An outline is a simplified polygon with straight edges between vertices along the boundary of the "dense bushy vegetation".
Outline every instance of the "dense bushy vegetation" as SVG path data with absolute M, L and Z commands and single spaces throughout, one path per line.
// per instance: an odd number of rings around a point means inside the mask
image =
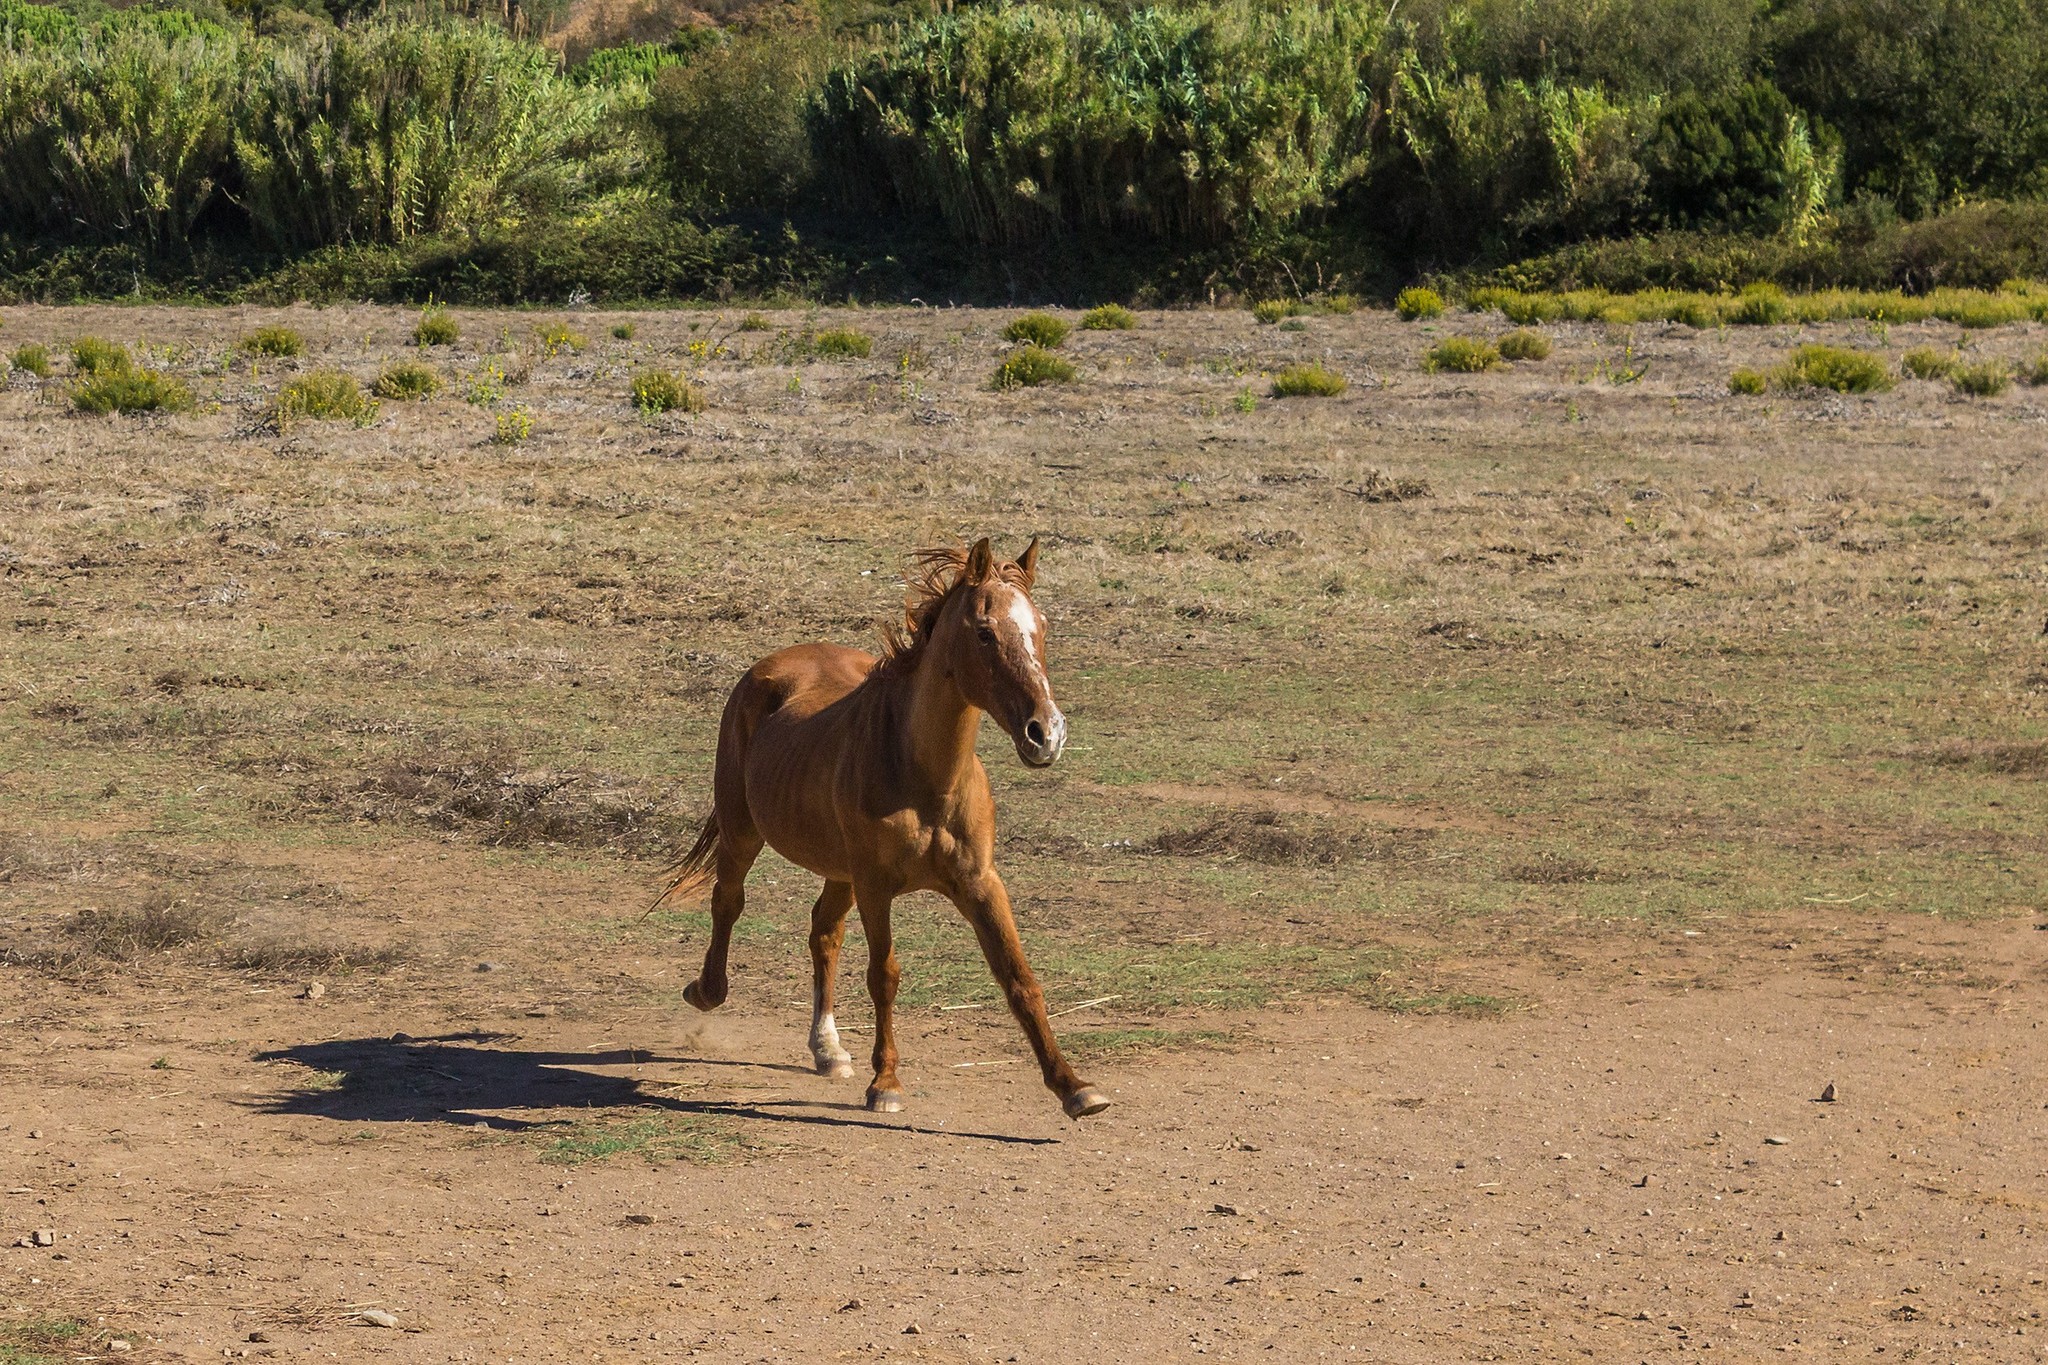
M 2031 0 L 1372 0 L 1199 0 L 1125 7 L 1056 0 L 927 9 L 920 0 L 805 0 L 768 10 L 726 7 L 731 24 L 561 58 L 520 33 L 546 27 L 547 10 L 508 5 L 505 23 L 323 0 L 114 10 L 94 0 L 0 0 L 0 273 L 18 294 L 108 293 L 154 280 L 253 297 L 344 294 L 462 301 L 776 290 L 906 291 L 933 277 L 1004 287 L 1194 294 L 1221 287 L 1287 297 L 1404 283 L 1419 273 L 1480 269 L 1521 292 L 1679 290 L 1728 293 L 1746 282 L 1924 290 L 2048 275 L 2048 39 L 2048 7 Z

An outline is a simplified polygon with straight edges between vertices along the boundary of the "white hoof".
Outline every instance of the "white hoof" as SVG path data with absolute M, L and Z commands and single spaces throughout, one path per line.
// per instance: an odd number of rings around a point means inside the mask
M 853 1077 L 855 1072 L 851 1057 L 843 1053 L 835 1057 L 828 1054 L 814 1054 L 814 1068 L 819 1075 L 836 1079 L 844 1079 Z

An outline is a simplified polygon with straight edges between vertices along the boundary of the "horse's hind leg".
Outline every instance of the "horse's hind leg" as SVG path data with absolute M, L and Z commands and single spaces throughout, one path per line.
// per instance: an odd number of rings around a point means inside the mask
M 843 1048 L 833 1016 L 837 965 L 845 928 L 845 919 L 854 901 L 851 883 L 827 880 L 814 905 L 809 943 L 814 971 L 814 1016 L 810 1036 L 810 1047 L 817 1073 L 841 1079 L 854 1075 L 851 1057 Z
M 713 1010 L 723 1003 L 728 993 L 727 963 L 732 930 L 744 907 L 744 879 L 762 848 L 760 836 L 749 829 L 741 840 L 728 841 L 721 829 L 716 876 L 711 900 L 712 932 L 699 978 L 684 988 L 684 999 L 700 1010 Z

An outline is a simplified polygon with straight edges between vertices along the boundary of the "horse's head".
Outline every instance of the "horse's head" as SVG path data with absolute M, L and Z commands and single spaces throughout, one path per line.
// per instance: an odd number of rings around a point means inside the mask
M 995 718 L 1012 740 L 1020 759 L 1029 767 L 1049 767 L 1059 756 L 1066 740 L 1066 721 L 1054 700 L 1045 665 L 1045 620 L 1031 599 L 1038 549 L 1036 538 L 1014 562 L 998 564 L 986 537 L 969 550 L 940 622 L 944 658 L 964 698 Z

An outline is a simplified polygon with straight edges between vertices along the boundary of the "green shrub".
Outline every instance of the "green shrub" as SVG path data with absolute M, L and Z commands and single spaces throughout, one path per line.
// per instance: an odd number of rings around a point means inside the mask
M 1289 365 L 1276 374 L 1272 382 L 1271 395 L 1276 398 L 1293 397 L 1334 397 L 1342 394 L 1348 386 L 1348 381 L 1340 374 L 1314 361 Z
M 813 178 L 812 143 L 805 117 L 832 50 L 817 33 L 790 30 L 729 37 L 715 54 L 661 71 L 653 87 L 647 118 L 665 148 L 676 195 L 684 205 L 715 212 L 731 208 L 782 208 L 790 204 Z
M 1519 329 L 1502 336 L 1497 344 L 1501 358 L 1509 361 L 1540 360 L 1546 359 L 1551 353 L 1551 342 L 1541 333 L 1525 329 Z
M 634 324 L 630 322 L 622 322 L 614 325 L 610 330 L 613 338 L 624 341 L 632 341 L 636 334 L 636 329 Z
M 315 371 L 290 381 L 281 388 L 274 409 L 274 415 L 280 426 L 288 426 L 301 419 L 322 420 L 345 420 L 364 424 L 375 416 L 375 404 L 353 377 L 343 372 L 332 369 Z
M 1727 321 L 1741 325 L 1775 325 L 1787 321 L 1789 310 L 1785 294 L 1774 286 L 1760 285 L 1744 289 L 1726 313 Z
M 2021 368 L 2020 377 L 2031 386 L 2048 386 L 2048 351 L 2043 351 Z
M 1315 307 L 1318 312 L 1330 315 L 1350 315 L 1357 310 L 1359 303 L 1355 295 L 1341 292 L 1326 295 L 1317 300 Z
M 1901 369 L 1910 377 L 1923 380 L 1934 380 L 1948 377 L 1956 363 L 1956 357 L 1923 345 L 1909 350 L 1901 357 Z
M 1084 313 L 1080 324 L 1083 330 L 1134 330 L 1138 324 L 1137 314 L 1130 309 L 1118 304 L 1111 303 L 1099 306 Z
M 237 73 L 232 138 L 240 201 L 261 234 L 284 247 L 307 248 L 344 243 L 392 244 L 446 232 L 469 232 L 550 212 L 574 201 L 601 180 L 612 153 L 607 91 L 579 86 L 558 74 L 556 54 L 495 24 L 375 15 L 335 28 L 320 27 L 290 41 L 253 44 Z
M 70 356 L 74 370 L 81 374 L 119 373 L 131 369 L 131 361 L 126 346 L 94 337 L 88 336 L 75 339 L 70 348 Z
M 642 414 L 652 415 L 670 411 L 700 413 L 707 409 L 708 401 L 702 389 L 679 374 L 656 370 L 645 370 L 634 376 L 631 386 L 631 397 L 634 405 Z
M 997 368 L 991 379 L 991 387 L 999 391 L 1022 387 L 1031 387 L 1049 383 L 1064 383 L 1073 381 L 1078 373 L 1071 363 L 1038 345 L 1027 344 L 1011 352 Z
M 1500 350 L 1492 343 L 1482 339 L 1463 337 L 1451 337 L 1439 342 L 1427 352 L 1424 363 L 1425 370 L 1432 372 L 1445 371 L 1463 373 L 1483 372 L 1500 366 L 1503 360 Z
M 523 407 L 513 407 L 498 411 L 495 415 L 492 444 L 503 447 L 523 444 L 531 435 L 534 425 L 531 411 Z
M 1954 365 L 1948 376 L 1954 389 L 1958 394 L 1977 397 L 1993 397 L 2005 391 L 2011 385 L 2012 372 L 2002 361 L 1988 359 L 1978 362 Z
M 1703 299 L 1687 298 L 1672 305 L 1666 315 L 1667 320 L 1697 329 L 1704 330 L 1719 325 L 1720 317 L 1719 311 Z
M 1445 307 L 1443 299 L 1435 290 L 1420 285 L 1403 289 L 1396 298 L 1396 312 L 1401 319 L 1410 321 L 1432 319 L 1442 315 Z
M 1729 389 L 1732 394 L 1754 396 L 1764 394 L 1769 383 L 1769 376 L 1762 371 L 1749 367 L 1743 367 L 1734 371 L 1729 380 Z
M 243 337 L 237 347 L 246 354 L 282 358 L 297 357 L 305 352 L 304 338 L 295 330 L 285 326 L 265 326 Z
M 414 344 L 424 347 L 453 345 L 459 339 L 459 328 L 452 316 L 443 308 L 430 307 L 421 313 L 413 332 Z
M 29 373 L 41 378 L 48 377 L 51 372 L 50 356 L 46 346 L 36 343 L 25 343 L 15 349 L 10 357 L 12 367 Z
M 1894 382 L 1880 359 L 1870 353 L 1817 344 L 1800 346 L 1788 362 L 1773 372 L 1773 380 L 1780 389 L 1823 388 L 1843 393 L 1868 393 L 1891 389 Z
M 773 324 L 768 318 L 757 312 L 749 312 L 743 317 L 738 325 L 738 330 L 742 332 L 759 332 L 772 330 Z
M 1055 316 L 1041 312 L 1033 312 L 1014 319 L 1004 328 L 1002 335 L 1006 341 L 1048 348 L 1057 348 L 1066 340 L 1071 330 L 1070 324 Z
M 588 345 L 588 338 L 570 327 L 566 322 L 557 321 L 535 327 L 535 332 L 543 359 L 551 359 L 565 351 L 573 353 L 583 351 Z
M 373 385 L 373 392 L 379 398 L 398 401 L 418 401 L 426 399 L 439 392 L 443 385 L 441 377 L 431 366 L 415 361 L 404 361 L 391 365 L 382 371 Z
M 1271 325 L 1307 312 L 1307 305 L 1297 300 L 1289 299 L 1268 299 L 1254 303 L 1252 310 L 1257 321 L 1263 324 Z
M 856 330 L 840 328 L 821 331 L 810 338 L 808 349 L 817 356 L 842 359 L 867 358 L 871 355 L 872 343 L 868 336 Z
M 153 370 L 138 370 L 125 366 L 119 368 L 88 371 L 71 389 L 72 404 L 78 411 L 97 414 L 154 411 L 189 412 L 195 404 L 187 386 L 175 378 Z

